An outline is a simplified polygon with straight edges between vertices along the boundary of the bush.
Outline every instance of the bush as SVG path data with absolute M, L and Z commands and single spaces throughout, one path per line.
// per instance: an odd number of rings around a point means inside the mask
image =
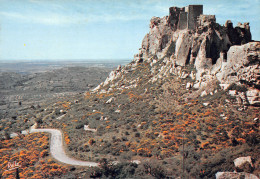
M 114 165 L 103 158 L 103 159 L 100 160 L 100 164 L 99 167 L 96 167 L 92 169 L 90 176 L 90 178 L 111 178 L 116 179 L 127 178 L 131 178 L 134 176 L 136 169 L 138 166 L 137 164 L 133 163 L 121 163 Z
M 161 164 L 160 164 L 156 161 L 146 161 L 148 162 L 144 162 L 141 166 L 138 167 L 138 175 L 140 176 L 149 175 L 147 176 L 152 176 L 159 179 L 166 178 L 167 176 L 165 169 L 163 168 Z
M 135 137 L 140 137 L 140 133 L 138 131 L 136 134 L 135 132 Z
M 14 120 L 17 120 L 17 116 L 12 116 L 13 121 Z
M 249 134 L 246 136 L 246 142 L 249 146 L 253 146 L 259 144 L 259 140 L 260 136 L 258 133 L 254 132 L 255 133 Z
M 35 122 L 38 124 L 42 124 L 43 122 L 41 118 L 37 118 L 36 120 L 35 118 Z
M 77 124 L 75 127 L 75 129 L 80 129 L 84 127 L 84 125 L 82 124 Z
M 4 138 L 5 140 L 9 140 L 10 138 L 10 134 L 6 131 L 4 131 Z
M 128 141 L 127 137 L 123 136 L 122 139 L 122 141 Z
M 95 141 L 92 137 L 91 140 L 90 138 L 88 142 L 91 146 L 92 145 L 96 142 Z

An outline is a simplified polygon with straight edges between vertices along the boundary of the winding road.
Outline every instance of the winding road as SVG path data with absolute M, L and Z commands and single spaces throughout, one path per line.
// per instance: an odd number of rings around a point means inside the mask
M 57 160 L 66 164 L 83 166 L 94 167 L 98 166 L 98 163 L 93 162 L 83 161 L 78 160 L 68 157 L 65 152 L 63 146 L 63 139 L 61 131 L 56 129 L 32 129 L 31 127 L 30 132 L 30 133 L 39 132 L 46 132 L 51 134 L 50 151 L 51 155 Z

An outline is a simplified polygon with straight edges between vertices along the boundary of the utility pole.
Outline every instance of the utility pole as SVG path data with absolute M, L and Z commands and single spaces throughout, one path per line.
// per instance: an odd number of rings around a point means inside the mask
M 20 179 L 19 173 L 19 169 L 17 167 L 16 169 L 16 179 Z
M 184 129 L 183 131 L 182 141 L 183 147 L 183 167 L 182 165 L 183 171 L 183 179 L 184 179 L 184 156 L 185 158 L 184 153 Z

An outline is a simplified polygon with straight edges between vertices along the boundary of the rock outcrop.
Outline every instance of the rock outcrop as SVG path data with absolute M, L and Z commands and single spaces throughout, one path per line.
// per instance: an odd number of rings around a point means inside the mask
M 249 89 L 246 93 L 247 99 L 249 103 L 249 104 L 254 105 L 260 105 L 260 91 L 257 89 Z
M 254 167 L 252 161 L 251 156 L 246 156 L 248 157 L 241 157 L 237 158 L 234 160 L 234 164 L 236 168 L 237 171 L 240 171 L 251 172 L 251 171 L 253 168 Z M 245 171 L 246 170 L 248 171 Z
M 238 173 L 234 172 L 218 172 L 216 175 L 216 179 L 236 179 L 240 178 L 247 179 L 259 179 L 258 177 L 252 174 L 247 173 L 243 172 Z
M 226 62 L 222 61 L 222 63 L 219 63 L 219 72 L 215 72 L 218 79 L 221 83 L 230 83 L 228 84 L 237 83 L 245 83 L 249 85 L 250 86 L 256 87 L 260 85 L 260 80 L 259 82 L 260 73 L 259 75 L 260 70 L 259 66 L 260 52 L 260 43 L 258 42 L 251 42 L 244 45 L 238 46 L 239 45 L 232 46 L 229 50 L 227 54 L 227 60 Z
M 169 11 L 169 15 L 162 18 L 156 17 L 152 18 L 150 24 L 150 32 L 144 38 L 139 53 L 135 55 L 133 62 L 112 72 L 106 81 L 94 90 L 96 91 L 109 84 L 113 85 L 110 87 L 127 88 L 135 88 L 139 79 L 135 79 L 131 81 L 127 81 L 123 78 L 125 74 L 135 69 L 136 66 L 145 63 L 149 63 L 151 67 L 151 76 L 153 76 L 150 81 L 153 83 L 165 76 L 167 77 L 171 74 L 176 75 L 183 79 L 190 77 L 194 82 L 192 87 L 202 91 L 206 88 L 208 88 L 207 94 L 215 90 L 209 85 L 218 82 L 223 90 L 227 90 L 231 84 L 235 84 L 239 86 L 243 86 L 247 89 L 242 93 L 246 100 L 237 100 L 243 105 L 260 105 L 259 101 L 260 69 L 260 42 L 252 41 L 251 36 L 249 23 L 239 24 L 233 28 L 233 23 L 229 20 L 223 25 L 218 24 L 214 15 L 203 15 L 203 6 L 188 6 L 183 8 L 171 7 Z M 184 74 L 182 70 L 183 66 L 193 66 L 195 70 Z M 118 86 L 117 80 L 125 83 L 124 85 Z M 158 61 L 164 63 L 157 65 Z

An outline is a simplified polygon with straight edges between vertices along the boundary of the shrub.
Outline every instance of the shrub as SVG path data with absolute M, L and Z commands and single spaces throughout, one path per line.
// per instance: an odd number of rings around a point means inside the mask
M 97 167 L 90 169 L 91 171 L 90 178 L 111 178 L 115 179 L 126 178 L 131 178 L 134 176 L 136 169 L 138 166 L 137 164 L 133 163 L 125 163 L 125 162 L 114 165 L 111 163 L 106 160 L 108 159 L 101 159 L 99 163 L 100 163 L 99 167 Z
M 127 137 L 123 136 L 122 139 L 122 141 L 128 141 Z
M 95 141 L 92 137 L 91 140 L 90 138 L 88 142 L 91 146 L 92 145 L 96 142 Z
M 35 118 L 35 122 L 39 124 L 42 124 L 43 122 L 41 118 L 37 118 L 36 120 Z
M 140 133 L 138 132 L 136 132 L 135 135 L 135 137 L 140 137 Z
M 44 157 L 49 155 L 48 150 L 44 150 L 40 153 L 40 157 Z
M 84 127 L 84 125 L 82 124 L 77 124 L 75 127 L 75 129 L 80 129 Z
M 165 178 L 167 177 L 165 169 L 163 168 L 161 164 L 157 164 L 159 163 L 155 161 L 146 161 L 148 162 L 144 162 L 138 169 L 139 169 L 138 173 L 143 176 L 145 174 L 149 176 L 152 176 L 159 179 Z
M 131 127 L 128 125 L 126 125 L 126 130 L 129 130 Z
M 260 135 L 254 131 L 255 132 L 253 132 L 249 134 L 247 134 L 246 138 L 246 142 L 249 146 L 253 146 L 259 144 L 259 141 Z

